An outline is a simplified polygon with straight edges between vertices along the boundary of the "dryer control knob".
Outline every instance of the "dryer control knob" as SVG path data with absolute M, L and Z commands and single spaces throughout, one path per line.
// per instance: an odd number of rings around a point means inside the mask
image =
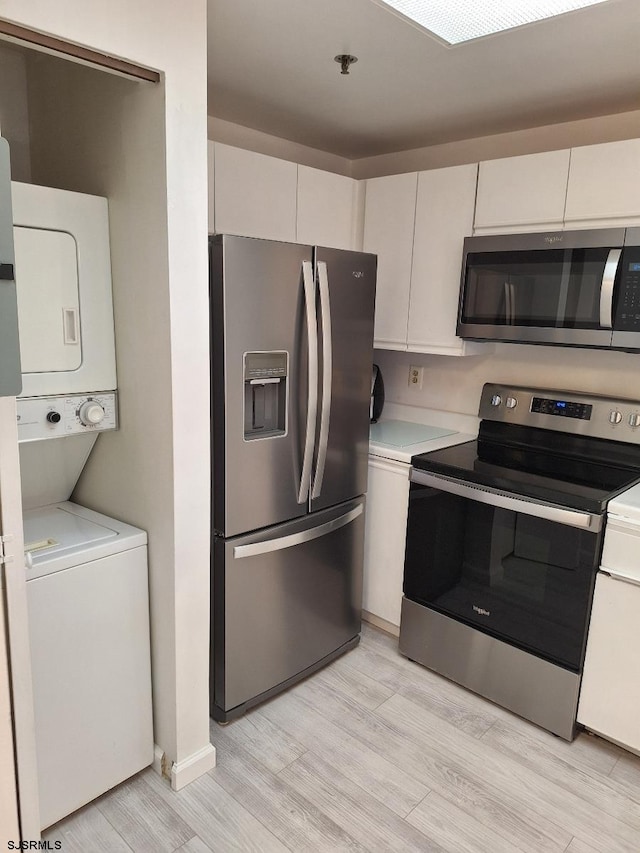
M 629 416 L 629 425 L 634 428 L 639 427 L 640 425 L 640 414 L 634 413 Z
M 502 401 L 502 397 L 498 394 L 496 394 L 492 396 L 491 401 L 491 405 L 496 407 L 501 405 Z
M 517 404 L 517 399 L 513 397 L 509 396 L 506 400 L 506 407 L 510 409 L 516 408 Z
M 47 422 L 53 424 L 57 424 L 61 421 L 61 416 L 59 412 L 52 410 L 47 413 L 46 418 Z
M 612 410 L 609 415 L 609 420 L 611 424 L 619 424 L 622 420 L 622 413 L 616 410 Z
M 87 401 L 81 405 L 78 415 L 81 422 L 85 425 L 90 426 L 94 426 L 100 423 L 105 418 L 105 410 L 100 404 L 94 401 Z

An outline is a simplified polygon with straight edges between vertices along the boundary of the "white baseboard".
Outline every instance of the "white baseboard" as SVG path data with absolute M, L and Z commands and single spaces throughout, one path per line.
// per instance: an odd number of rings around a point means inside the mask
M 171 766 L 170 775 L 171 786 L 173 790 L 178 791 L 216 766 L 216 752 L 215 748 L 212 744 L 208 744 L 207 746 L 183 760 L 175 763 Z
M 399 627 L 388 621 L 365 610 L 362 610 L 362 619 L 377 628 L 389 634 L 394 637 L 399 637 Z
M 182 761 L 172 764 L 168 759 L 162 748 L 155 744 L 154 749 L 154 759 L 152 767 L 156 772 L 170 783 L 173 790 L 179 790 L 206 773 L 216 765 L 216 751 L 214 746 L 210 744 Z

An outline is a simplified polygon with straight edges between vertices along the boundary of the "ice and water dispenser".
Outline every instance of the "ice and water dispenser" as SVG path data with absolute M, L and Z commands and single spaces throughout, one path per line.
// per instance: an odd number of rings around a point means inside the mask
M 250 440 L 280 436 L 286 434 L 286 410 L 288 363 L 288 353 L 284 351 L 271 351 L 269 352 L 250 352 L 244 354 L 244 440 Z

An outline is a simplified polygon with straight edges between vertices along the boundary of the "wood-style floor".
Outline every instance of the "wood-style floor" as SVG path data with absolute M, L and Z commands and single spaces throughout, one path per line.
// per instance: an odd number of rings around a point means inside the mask
M 570 745 L 397 655 L 397 641 L 365 625 L 360 646 L 314 676 L 224 728 L 212 723 L 211 738 L 217 748 L 218 766 L 177 794 L 150 768 L 44 833 L 45 840 L 61 840 L 63 853 L 126 853 L 133 851 L 197 853 L 240 851 L 267 853 L 282 851 L 449 851 L 453 853 L 640 853 L 640 759 L 598 738 L 583 733 Z

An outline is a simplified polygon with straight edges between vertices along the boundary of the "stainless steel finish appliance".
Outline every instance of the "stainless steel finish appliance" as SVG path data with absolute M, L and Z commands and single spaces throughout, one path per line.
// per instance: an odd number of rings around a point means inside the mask
M 640 350 L 640 228 L 614 228 L 608 229 L 472 237 L 465 239 L 457 332 L 462 338 L 525 343 L 537 343 L 631 350 Z
M 487 384 L 483 389 L 479 413 L 482 418 L 478 440 L 413 457 L 412 467 L 399 650 L 405 655 L 571 741 L 573 736 L 593 590 L 602 548 L 608 501 L 640 480 L 640 402 L 580 394 Z
M 216 234 L 210 241 L 212 345 L 213 523 L 212 584 L 211 715 L 220 722 L 234 718 L 253 705 L 313 671 L 359 641 L 361 603 L 364 515 L 368 452 L 376 262 L 374 255 Z

